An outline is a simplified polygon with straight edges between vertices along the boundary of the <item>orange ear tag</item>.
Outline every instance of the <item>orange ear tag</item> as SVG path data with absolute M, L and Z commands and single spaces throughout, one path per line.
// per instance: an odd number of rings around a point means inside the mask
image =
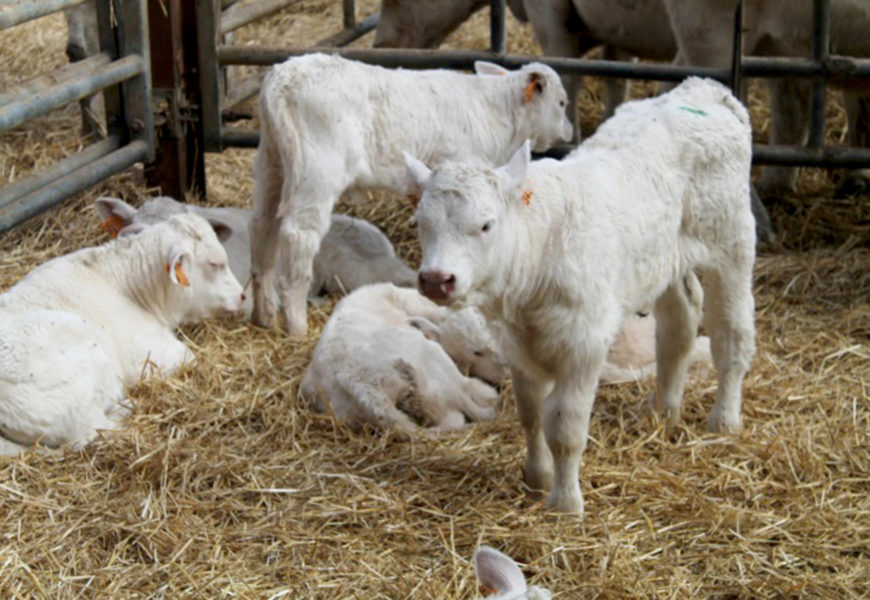
M 528 83 L 524 89 L 524 98 L 526 103 L 529 103 L 532 99 L 536 90 L 540 84 L 538 83 L 540 79 L 539 75 L 536 73 L 532 73 Z
M 176 263 L 175 268 L 175 272 L 176 278 L 179 284 L 183 287 L 189 287 L 190 283 L 188 278 L 180 263 Z M 166 264 L 165 266 L 167 273 L 170 271 L 170 265 Z
M 533 192 L 530 190 L 524 190 L 522 194 L 522 201 L 525 205 L 529 205 L 533 195 Z
M 122 218 L 116 215 L 110 215 L 101 223 L 101 228 L 113 238 L 117 237 L 119 233 L 124 227 L 124 222 Z

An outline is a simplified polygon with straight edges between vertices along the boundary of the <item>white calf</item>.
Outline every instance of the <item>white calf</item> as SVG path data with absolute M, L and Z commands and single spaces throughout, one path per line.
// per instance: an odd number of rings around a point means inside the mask
M 173 332 L 178 325 L 241 310 L 245 292 L 227 267 L 227 256 L 208 223 L 195 215 L 179 215 L 142 233 L 54 259 L 39 266 L 0 297 L 0 420 L 1 450 L 14 454 L 37 442 L 52 447 L 67 443 L 83 444 L 95 436 L 98 429 L 115 429 L 126 412 L 124 387 L 136 383 L 147 366 L 167 374 L 194 357 Z
M 292 335 L 303 335 L 307 330 L 305 299 L 312 281 L 312 260 L 329 225 L 329 214 L 340 195 L 347 189 L 384 188 L 405 193 L 408 183 L 400 151 L 407 149 L 437 163 L 450 158 L 496 164 L 508 157 L 512 149 L 528 136 L 540 151 L 558 141 L 570 139 L 571 129 L 563 110 L 567 98 L 557 74 L 548 67 L 534 62 L 513 73 L 490 63 L 476 63 L 478 76 L 443 70 L 410 71 L 386 69 L 323 54 L 309 54 L 276 65 L 265 78 L 260 97 L 261 138 L 255 168 L 256 183 L 251 242 L 254 307 L 252 320 L 263 327 L 272 324 L 276 305 L 273 297 L 276 262 L 280 253 L 291 261 L 289 271 L 278 275 L 278 288 L 285 317 L 285 329 Z
M 524 575 L 513 559 L 503 553 L 488 546 L 482 546 L 474 553 L 474 563 L 477 579 L 482 592 L 494 600 L 548 600 L 552 597 L 551 592 L 537 586 L 527 587 Z M 496 595 L 492 596 L 493 591 Z
M 408 432 L 427 427 L 443 430 L 456 429 L 464 426 L 465 418 L 475 421 L 492 419 L 497 392 L 480 380 L 463 375 L 454 360 L 474 373 L 495 375 L 494 380 L 501 380 L 506 374 L 503 364 L 498 363 L 484 330 L 465 333 L 465 328 L 476 322 L 464 315 L 456 323 L 452 312 L 431 302 L 412 289 L 395 287 L 391 284 L 376 284 L 358 289 L 340 301 L 323 330 L 300 386 L 300 395 L 322 411 L 328 402 L 335 415 L 357 428 L 366 423 L 379 427 L 394 427 Z M 490 345 L 471 346 L 476 340 L 488 340 Z M 452 330 L 447 336 L 441 337 L 445 330 Z
M 656 318 L 658 400 L 668 423 L 678 420 L 687 363 L 702 312 L 692 302 L 691 283 L 697 271 L 706 285 L 704 315 L 718 377 L 717 401 L 707 419 L 711 430 L 733 430 L 740 425 L 741 384 L 754 352 L 752 277 L 755 236 L 749 201 L 751 138 L 747 111 L 722 84 L 692 77 L 665 96 L 624 104 L 595 134 L 563 161 L 544 160 L 529 164 L 529 149 L 526 143 L 504 167 L 496 169 L 447 162 L 434 172 L 408 155 L 408 170 L 424 191 L 417 213 L 423 257 L 419 278 L 422 291 L 432 299 L 453 304 L 466 302 L 481 307 L 484 315 L 499 322 L 502 347 L 511 363 L 518 410 L 527 438 L 526 482 L 534 489 L 552 488 L 548 503 L 558 510 L 582 513 L 583 503 L 577 476 L 586 439 L 597 382 L 608 349 L 626 316 L 651 305 Z
M 416 280 L 415 273 L 397 257 L 390 241 L 379 229 L 367 221 L 339 214 L 332 214 L 330 226 L 314 259 L 311 295 L 323 293 L 335 294 L 353 290 L 363 285 L 379 282 L 391 282 L 398 285 L 413 286 Z M 179 202 L 169 197 L 158 197 L 150 199 L 137 209 L 119 199 L 103 197 L 96 200 L 96 207 L 104 222 L 104 227 L 114 233 L 123 235 L 139 231 L 145 226 L 163 221 L 171 215 L 189 212 L 203 217 L 213 225 L 228 254 L 230 267 L 237 278 L 246 285 L 250 278 L 250 248 L 249 227 L 252 214 L 250 210 L 228 207 L 203 207 Z M 249 313 L 252 303 L 248 300 L 244 309 Z

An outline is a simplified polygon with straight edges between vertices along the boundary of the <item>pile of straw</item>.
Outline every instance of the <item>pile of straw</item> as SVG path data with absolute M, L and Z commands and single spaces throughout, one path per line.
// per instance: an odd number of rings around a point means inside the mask
M 123 430 L 106 434 L 82 451 L 35 452 L 0 460 L 0 596 L 7 598 L 77 597 L 326 598 L 474 598 L 477 590 L 469 560 L 476 545 L 487 542 L 520 560 L 530 581 L 556 590 L 556 597 L 853 598 L 870 596 L 870 361 L 868 198 L 833 202 L 830 176 L 808 170 L 796 195 L 782 200 L 772 211 L 783 244 L 760 255 L 756 268 L 758 352 L 744 388 L 743 433 L 729 437 L 704 433 L 704 418 L 714 396 L 715 378 L 699 373 L 687 387 L 682 425 L 669 437 L 645 409 L 652 381 L 601 388 L 580 475 L 586 500 L 586 520 L 555 514 L 525 494 L 520 481 L 524 447 L 509 384 L 503 392 L 497 419 L 449 436 L 407 439 L 390 432 L 353 433 L 327 416 L 313 414 L 296 397 L 296 387 L 332 304 L 310 308 L 311 335 L 299 341 L 237 321 L 213 321 L 182 331 L 199 360 L 171 378 L 146 380 L 128 393 L 136 408 Z M 150 194 L 134 168 L 0 237 L 0 291 L 48 258 L 106 240 L 90 203 L 105 192 L 136 202 Z M 79 145 L 77 109 L 72 107 L 0 137 L 0 172 L 5 182 L 73 151 Z M 1 34 L 3 85 L 63 60 L 63 19 L 54 17 Z M 327 35 L 340 25 L 340 2 L 309 0 L 242 34 L 242 41 L 287 32 L 298 20 L 307 30 L 293 29 L 296 44 Z M 251 192 L 251 151 L 233 150 L 208 157 L 209 203 L 244 205 Z M 340 207 L 377 223 L 411 263 L 418 259 L 410 208 L 395 198 L 374 194 L 365 205 Z M 486 46 L 487 18 L 485 11 L 450 38 L 452 46 Z M 533 52 L 529 31 L 512 22 L 509 31 L 512 48 Z M 600 84 L 592 82 L 583 99 L 600 112 Z M 752 96 L 753 118 L 764 123 L 763 104 Z M 634 85 L 635 94 L 652 93 L 645 85 Z

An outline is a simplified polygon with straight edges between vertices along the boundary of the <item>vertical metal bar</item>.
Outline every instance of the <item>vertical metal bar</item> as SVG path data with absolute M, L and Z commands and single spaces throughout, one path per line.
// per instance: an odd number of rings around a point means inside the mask
M 205 151 L 222 151 L 221 133 L 222 135 L 221 110 L 220 76 L 216 53 L 218 43 L 220 10 L 219 0 L 195 0 L 198 62 L 201 96 L 201 113 Z
M 114 13 L 113 0 L 96 0 L 95 5 L 97 18 L 100 51 L 109 53 L 114 58 L 119 57 L 119 48 L 114 25 Z M 121 91 L 118 85 L 104 90 L 103 94 L 107 128 L 107 135 L 116 135 L 126 143 L 129 139 L 128 132 L 125 126 L 125 122 L 121 100 Z
M 830 39 L 830 16 L 828 0 L 813 0 L 813 28 L 812 57 L 814 61 L 821 62 L 827 60 L 829 55 Z M 825 80 L 822 76 L 813 78 L 813 84 L 811 100 L 810 129 L 808 143 L 810 148 L 818 148 L 823 145 L 825 124 Z
M 505 52 L 506 44 L 505 7 L 505 0 L 491 0 L 490 27 L 491 41 L 490 48 L 492 52 L 501 54 Z
M 131 140 L 142 140 L 147 146 L 146 162 L 154 161 L 154 123 L 151 102 L 152 97 L 149 30 L 146 0 L 120 0 L 122 5 L 119 43 L 122 56 L 137 55 L 141 57 L 145 67 L 143 73 L 121 84 L 125 116 L 127 127 L 131 134 Z
M 156 101 L 155 108 L 162 116 L 161 122 L 155 127 L 156 144 L 154 161 L 145 166 L 145 178 L 149 187 L 159 187 L 162 194 L 182 200 L 186 193 L 204 194 L 205 170 L 201 139 L 201 131 L 198 120 L 183 118 L 189 110 L 200 101 L 191 97 L 198 95 L 199 81 L 196 75 L 196 48 L 191 36 L 182 36 L 186 27 L 194 28 L 195 15 L 191 3 L 181 0 L 163 0 L 163 6 L 158 2 L 149 2 L 149 17 L 151 44 L 152 86 Z
M 353 29 L 356 25 L 355 4 L 355 0 L 343 0 L 343 25 L 344 29 Z
M 743 4 L 742 0 L 737 0 L 735 10 L 733 38 L 732 46 L 731 79 L 731 90 L 734 96 L 742 100 L 742 57 L 743 35 Z

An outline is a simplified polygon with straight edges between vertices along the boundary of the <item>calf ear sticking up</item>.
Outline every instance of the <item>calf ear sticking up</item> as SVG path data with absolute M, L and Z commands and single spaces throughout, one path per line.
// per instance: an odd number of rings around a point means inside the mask
M 404 160 L 412 185 L 409 186 L 407 197 L 415 209 L 419 203 L 422 190 L 431 177 L 432 172 L 427 166 L 413 156 L 406 152 L 402 152 Z
M 174 284 L 184 287 L 190 287 L 190 282 L 188 276 L 185 270 L 185 265 L 189 265 L 192 258 L 189 252 L 178 247 L 174 247 L 171 252 L 169 261 L 166 266 L 167 271 L 170 279 Z
M 508 177 L 513 185 L 517 187 L 522 186 L 525 181 L 528 168 L 531 158 L 531 145 L 528 138 L 501 169 Z
M 494 590 L 500 594 L 515 593 L 527 591 L 527 587 L 523 573 L 512 559 L 506 555 L 488 546 L 482 546 L 475 552 L 474 559 L 475 570 L 480 586 L 489 590 Z
M 130 225 L 138 210 L 120 199 L 109 197 L 100 197 L 95 200 L 95 206 L 100 216 L 103 220 L 101 227 L 112 237 L 116 237 L 122 230 Z

